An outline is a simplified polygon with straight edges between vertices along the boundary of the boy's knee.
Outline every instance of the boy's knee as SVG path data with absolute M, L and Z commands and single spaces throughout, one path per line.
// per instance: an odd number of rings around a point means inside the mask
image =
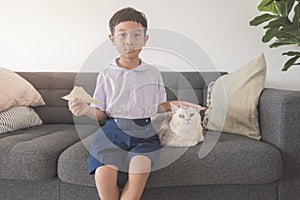
M 133 157 L 132 157 L 129 164 L 129 172 L 132 173 L 149 173 L 151 169 L 151 159 L 146 156 L 141 155 L 137 155 Z
M 103 176 L 103 177 L 107 175 L 108 176 L 117 175 L 118 171 L 118 168 L 116 166 L 112 165 L 103 165 L 105 166 L 98 167 L 95 172 L 95 177 Z
M 96 169 L 95 174 L 95 179 L 96 185 L 100 185 L 102 187 L 115 185 L 117 181 L 118 170 L 117 167 L 116 167 L 112 165 L 104 165 L 106 166 L 102 166 Z

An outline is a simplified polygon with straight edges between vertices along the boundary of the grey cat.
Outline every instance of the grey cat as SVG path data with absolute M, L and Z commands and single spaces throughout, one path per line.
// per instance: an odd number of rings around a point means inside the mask
M 199 142 L 203 141 L 204 137 L 203 136 L 203 129 L 201 123 L 201 119 L 200 110 L 196 108 L 192 107 L 179 107 L 171 103 L 171 111 L 164 113 L 159 113 L 152 117 L 152 123 L 157 132 L 161 142 L 161 145 L 164 146 L 187 147 L 196 145 Z

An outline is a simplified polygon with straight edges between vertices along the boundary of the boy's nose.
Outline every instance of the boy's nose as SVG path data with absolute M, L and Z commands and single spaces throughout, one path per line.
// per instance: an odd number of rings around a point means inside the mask
M 126 39 L 126 45 L 128 46 L 132 46 L 133 44 L 132 40 L 128 39 L 127 41 Z
M 131 37 L 129 36 L 127 36 L 126 41 L 126 45 L 128 46 L 132 46 L 133 45 L 133 41 Z

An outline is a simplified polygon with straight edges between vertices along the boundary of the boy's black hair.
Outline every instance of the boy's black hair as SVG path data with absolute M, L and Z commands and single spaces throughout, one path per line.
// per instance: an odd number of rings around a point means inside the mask
M 144 27 L 144 33 L 146 36 L 147 26 L 147 19 L 145 15 L 145 14 L 130 7 L 126 7 L 128 8 L 124 8 L 116 12 L 112 17 L 109 22 L 109 27 L 112 35 L 114 35 L 115 27 L 116 26 L 120 23 L 122 22 L 131 21 L 139 23 Z

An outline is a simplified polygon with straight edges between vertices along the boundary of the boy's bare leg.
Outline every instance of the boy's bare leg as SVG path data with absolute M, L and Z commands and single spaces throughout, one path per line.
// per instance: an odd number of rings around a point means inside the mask
M 110 165 L 106 165 L 108 166 L 102 166 L 96 169 L 95 176 L 95 180 L 98 193 L 99 196 L 101 200 L 119 200 L 120 194 L 119 189 L 117 185 L 117 181 L 118 171 L 117 167 Z
M 132 158 L 129 165 L 128 180 L 122 192 L 120 200 L 139 200 L 141 197 L 145 187 L 148 178 L 150 174 L 151 165 L 151 161 L 148 157 L 140 155 L 137 155 Z

